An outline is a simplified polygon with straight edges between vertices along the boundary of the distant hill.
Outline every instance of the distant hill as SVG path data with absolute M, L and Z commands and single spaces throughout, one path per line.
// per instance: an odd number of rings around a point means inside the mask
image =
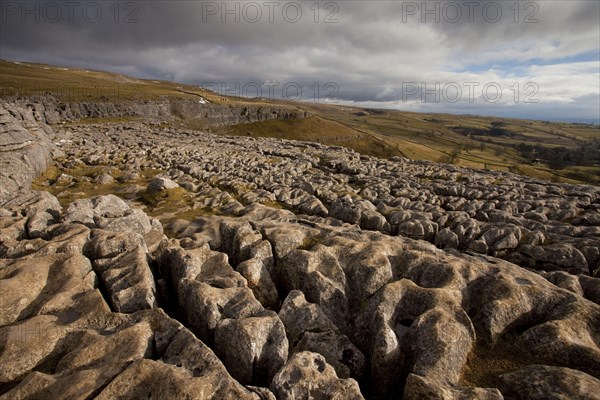
M 1 98 L 40 96 L 50 96 L 62 102 L 109 102 L 153 101 L 162 99 L 187 100 L 195 103 L 227 106 L 244 111 L 244 106 L 260 107 L 282 107 L 299 111 L 279 118 L 212 127 L 201 120 L 184 115 L 171 119 L 165 123 L 201 130 L 209 129 L 218 134 L 282 138 L 311 141 L 348 147 L 365 154 L 386 158 L 397 156 L 456 164 L 460 166 L 510 171 L 534 177 L 560 182 L 600 184 L 600 126 L 580 123 L 565 123 L 464 115 L 415 113 L 392 110 L 382 110 L 326 104 L 225 96 L 193 85 L 157 80 L 140 79 L 108 72 L 30 63 L 0 60 L 0 94 Z M 302 111 L 310 114 L 309 118 L 295 118 L 294 115 L 303 115 Z

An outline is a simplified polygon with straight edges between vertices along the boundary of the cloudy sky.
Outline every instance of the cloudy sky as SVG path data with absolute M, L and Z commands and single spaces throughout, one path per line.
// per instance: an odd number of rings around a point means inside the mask
M 463 113 L 600 123 L 600 2 L 596 0 L 478 1 L 274 1 L 69 1 L 3 1 L 1 5 L 0 58 L 108 70 L 146 78 L 159 78 L 201 85 L 234 94 L 270 96 L 417 111 Z

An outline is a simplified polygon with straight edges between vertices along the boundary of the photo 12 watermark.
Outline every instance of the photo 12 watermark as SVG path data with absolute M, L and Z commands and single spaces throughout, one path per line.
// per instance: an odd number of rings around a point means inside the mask
M 46 23 L 62 23 L 73 24 L 82 22 L 91 23 L 98 23 L 106 20 L 118 24 L 132 24 L 140 22 L 140 2 L 136 1 L 69 1 L 4 1 L 0 2 L 0 21 L 4 24 L 16 23 L 23 24 Z
M 470 1 L 403 1 L 399 2 L 402 22 L 441 23 L 474 23 L 480 21 L 490 23 L 497 23 L 503 20 L 507 20 L 516 23 L 539 23 L 538 17 L 540 6 L 538 2 L 530 1 L 508 1 L 494 1 L 490 2 Z
M 36 323 L 19 325 L 8 331 L 3 332 L 0 336 L 0 340 L 5 343 L 20 345 L 23 344 L 29 344 L 37 342 L 54 342 L 64 337 L 70 333 L 75 331 L 75 329 L 70 327 L 57 325 L 50 322 L 38 322 Z
M 487 103 L 513 102 L 516 103 L 539 103 L 537 96 L 540 91 L 539 85 L 534 82 L 513 82 L 509 85 L 496 82 L 419 82 L 402 82 L 402 102 L 443 103 L 457 103 L 462 101 L 473 103 L 480 99 Z
M 324 2 L 314 1 L 308 2 L 298 1 L 201 1 L 201 19 L 202 23 L 218 22 L 223 23 L 272 23 L 280 21 L 291 23 L 297 23 L 303 21 L 327 24 L 339 23 L 340 6 L 338 2 L 328 1 Z
M 316 103 L 334 103 L 338 102 L 339 86 L 336 82 L 314 82 L 307 84 L 302 84 L 298 82 L 282 82 L 275 80 L 265 80 L 259 82 L 255 81 L 243 82 L 202 82 L 199 86 L 203 89 L 212 91 L 223 96 L 247 98 L 253 99 L 307 101 L 312 101 Z

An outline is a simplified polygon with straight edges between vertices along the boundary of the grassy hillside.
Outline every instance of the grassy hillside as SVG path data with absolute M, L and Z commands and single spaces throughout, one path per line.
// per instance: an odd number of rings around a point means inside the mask
M 586 183 L 600 184 L 600 126 L 459 115 L 415 113 L 392 110 L 364 109 L 344 106 L 227 97 L 195 86 L 165 81 L 139 79 L 112 73 L 29 63 L 18 63 L 0 60 L 0 93 L 1 97 L 17 95 L 25 96 L 51 94 L 63 101 L 107 101 L 152 100 L 164 97 L 177 98 L 203 98 L 213 103 L 227 105 L 256 104 L 292 106 L 309 111 L 313 116 L 302 120 L 275 120 L 220 128 L 216 133 L 231 135 L 245 135 L 314 141 L 326 144 L 345 146 L 360 152 L 381 157 L 404 156 L 409 158 L 451 163 L 461 166 L 505 170 L 559 182 Z M 173 120 L 173 124 L 194 129 L 194 121 Z
M 284 138 L 294 140 L 311 141 L 329 145 L 337 145 L 351 148 L 359 152 L 385 158 L 393 157 L 399 154 L 398 150 L 383 141 L 333 120 L 328 120 L 316 115 L 302 119 L 272 120 L 247 124 L 241 124 L 220 129 L 217 133 L 229 135 Z
M 393 110 L 379 110 L 323 105 L 306 105 L 311 112 L 329 120 L 333 120 L 382 140 L 408 158 L 447 162 L 469 167 L 507 170 L 549 180 L 578 183 L 583 182 L 600 184 L 600 164 L 598 160 L 600 153 L 600 127 L 580 124 L 557 123 L 489 117 L 412 113 Z M 585 162 L 571 164 L 568 160 L 557 160 L 557 158 L 583 158 L 580 151 L 588 151 Z M 599 153 L 594 154 L 597 147 Z
M 108 101 L 112 102 L 134 100 L 156 100 L 163 97 L 197 99 L 202 97 L 212 103 L 221 104 L 250 104 L 261 103 L 257 100 L 229 97 L 225 97 L 197 86 L 159 80 L 140 79 L 110 72 L 90 70 L 78 68 L 56 66 L 41 64 L 0 60 L 0 97 L 13 96 L 52 95 L 58 99 L 67 102 L 90 101 Z

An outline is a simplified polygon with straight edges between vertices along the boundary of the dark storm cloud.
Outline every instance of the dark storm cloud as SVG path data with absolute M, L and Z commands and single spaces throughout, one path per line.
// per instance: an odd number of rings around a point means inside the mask
M 1 58 L 24 60 L 111 70 L 146 77 L 180 80 L 193 83 L 227 83 L 230 88 L 250 82 L 278 81 L 281 85 L 296 81 L 304 87 L 335 82 L 340 89 L 335 95 L 344 101 L 373 102 L 380 105 L 415 108 L 425 107 L 422 101 L 402 102 L 407 83 L 479 82 L 482 86 L 491 81 L 508 86 L 515 82 L 540 81 L 540 102 L 546 99 L 554 107 L 560 103 L 573 105 L 588 96 L 598 96 L 599 75 L 597 59 L 576 59 L 599 52 L 599 1 L 554 1 L 520 2 L 516 11 L 513 1 L 479 1 L 476 6 L 464 1 L 427 2 L 426 7 L 435 13 L 424 13 L 423 2 L 379 1 L 336 1 L 306 2 L 231 1 L 205 2 L 198 1 L 72 2 L 73 19 L 62 1 L 2 1 Z M 449 103 L 442 101 L 437 104 L 438 110 L 464 108 L 466 113 L 474 106 L 468 102 Z M 62 18 L 54 23 L 52 11 L 58 5 L 62 10 Z M 509 107 L 508 95 L 494 107 Z M 536 66 L 549 63 L 557 65 L 552 71 Z M 297 18 L 297 4 L 301 5 L 301 17 Z M 103 14 L 93 22 L 98 8 Z M 313 97 L 314 93 L 305 92 L 303 97 Z M 457 8 L 463 14 L 457 19 Z M 574 65 L 587 60 L 588 64 Z

